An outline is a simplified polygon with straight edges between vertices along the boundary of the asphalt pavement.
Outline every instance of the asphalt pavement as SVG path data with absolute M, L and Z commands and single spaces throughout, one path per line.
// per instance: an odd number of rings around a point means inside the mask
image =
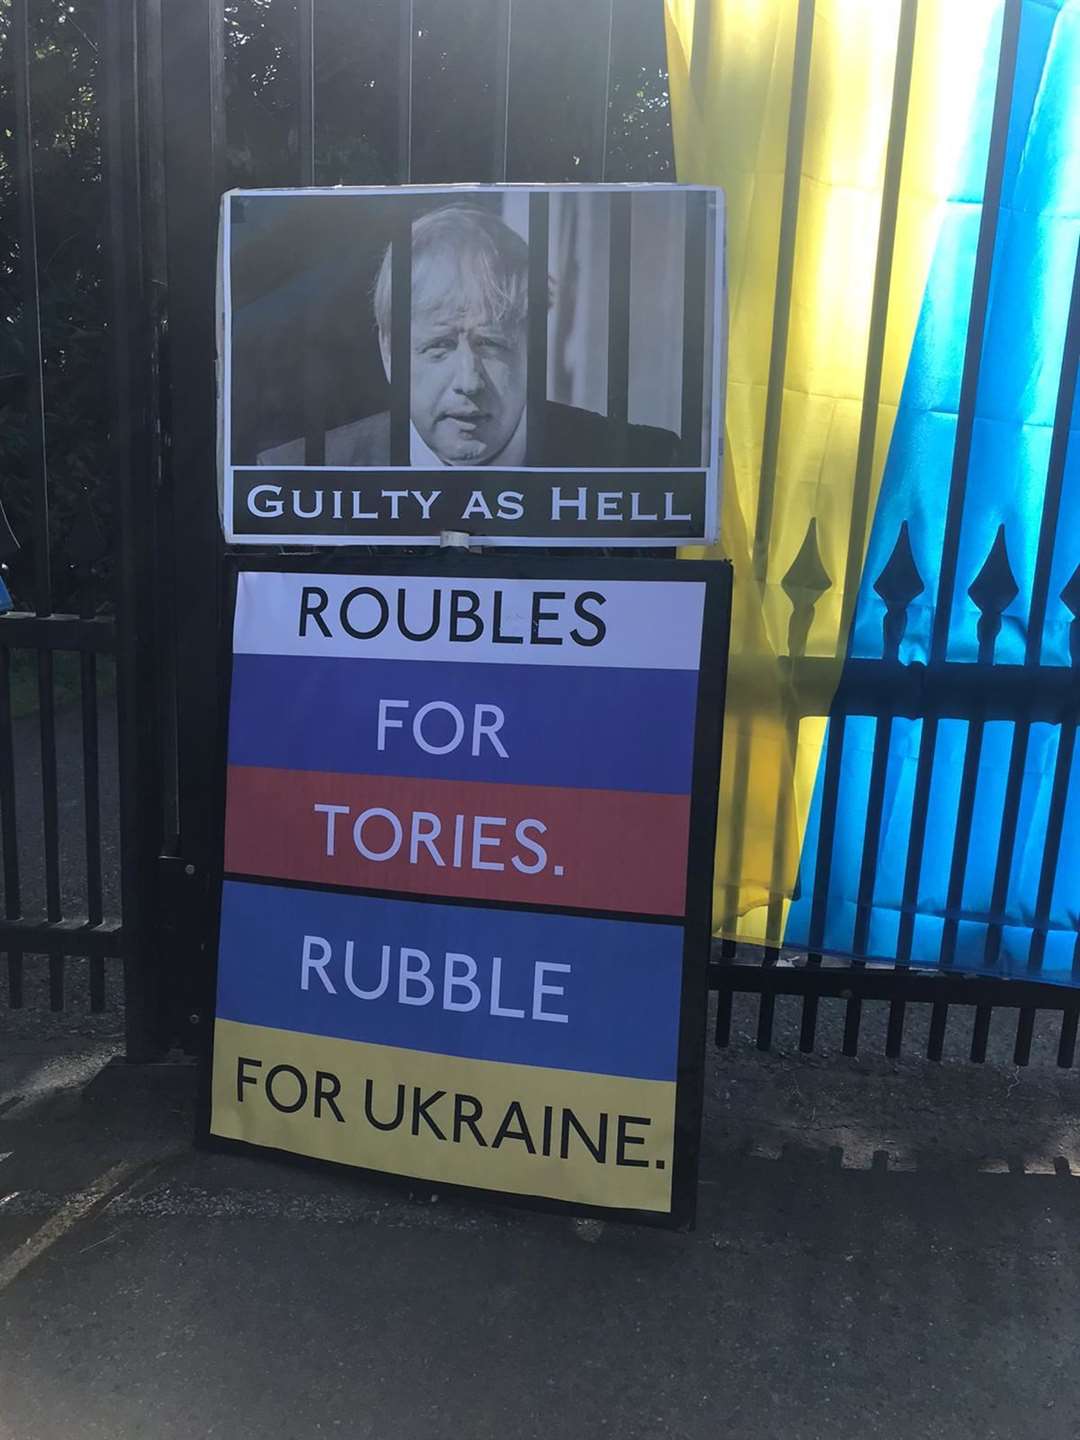
M 735 1046 L 710 1057 L 698 1228 L 689 1235 L 578 1221 L 264 1159 L 211 1154 L 192 1147 L 194 1074 L 183 1062 L 136 1069 L 116 1062 L 118 1040 L 102 1034 L 8 1037 L 0 1071 L 0 1440 L 154 1436 L 273 1440 L 329 1435 L 366 1440 L 473 1440 L 597 1436 L 825 1440 L 839 1435 L 1074 1440 L 1078 1432 L 1080 1124 L 1076 1077 L 1040 1061 L 1031 1068 L 800 1056 L 780 1035 L 781 1053 L 757 1054 L 749 1012 L 737 1017 Z

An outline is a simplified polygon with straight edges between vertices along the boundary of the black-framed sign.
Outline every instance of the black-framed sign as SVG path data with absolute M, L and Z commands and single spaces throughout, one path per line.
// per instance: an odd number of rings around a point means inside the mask
M 713 188 L 669 185 L 436 186 L 233 191 L 222 201 L 220 300 L 221 507 L 226 541 L 236 545 L 429 544 L 445 531 L 466 533 L 487 546 L 667 546 L 716 538 L 725 356 L 723 196 Z
M 713 852 L 731 573 L 725 562 L 604 561 L 446 556 L 312 567 L 311 557 L 232 563 L 232 659 L 216 998 L 207 1123 L 211 1137 L 426 1181 L 680 1226 L 693 1220 L 701 1115 Z

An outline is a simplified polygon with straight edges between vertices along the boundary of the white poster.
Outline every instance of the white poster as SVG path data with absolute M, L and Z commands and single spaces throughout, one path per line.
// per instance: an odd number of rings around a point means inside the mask
M 716 536 L 724 374 L 723 211 L 720 192 L 696 186 L 600 185 L 352 188 L 233 192 L 223 199 L 221 301 L 222 514 L 226 540 L 235 544 L 432 544 L 450 530 L 484 545 L 664 546 L 712 540 Z

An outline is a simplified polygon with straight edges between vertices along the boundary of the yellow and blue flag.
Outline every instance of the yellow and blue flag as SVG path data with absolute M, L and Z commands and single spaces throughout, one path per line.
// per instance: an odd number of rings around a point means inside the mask
M 1073 977 L 1080 895 L 1069 879 L 1080 860 L 1080 779 L 1073 762 L 1077 707 L 1071 669 L 1080 658 L 1080 453 L 1075 440 L 1076 269 L 1080 206 L 1080 3 L 1064 0 L 667 0 L 668 49 L 678 178 L 720 184 L 727 191 L 730 338 L 721 547 L 736 567 L 714 910 L 720 935 L 733 939 L 1068 981 Z M 871 661 L 903 682 L 852 708 Z

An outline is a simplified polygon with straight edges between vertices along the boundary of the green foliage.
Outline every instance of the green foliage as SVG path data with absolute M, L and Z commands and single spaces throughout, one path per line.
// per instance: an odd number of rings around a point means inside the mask
M 71 530 L 88 502 L 107 534 L 111 523 L 107 418 L 107 343 L 103 259 L 104 200 L 98 99 L 101 0 L 40 0 L 34 8 L 31 75 L 32 133 L 40 321 L 55 609 L 77 609 L 82 589 L 69 553 Z M 0 494 L 12 528 L 22 547 L 6 576 L 17 607 L 34 604 L 32 499 L 40 482 L 28 377 L 33 354 L 27 343 L 28 316 L 24 307 L 25 268 L 20 239 L 15 106 L 11 85 L 10 2 L 0 0 L 0 34 L 6 57 L 0 115 Z M 108 599 L 108 566 L 98 566 L 89 592 L 96 609 Z
M 39 708 L 39 683 L 38 660 L 36 652 L 16 650 L 12 652 L 10 680 L 12 718 L 16 720 L 36 713 Z M 56 708 L 62 710 L 80 701 L 82 694 L 80 656 L 74 652 L 56 651 L 53 655 L 53 695 Z M 116 658 L 109 655 L 98 656 L 96 688 L 100 700 L 114 696 L 116 685 Z
M 225 9 L 226 81 L 226 113 L 230 185 L 249 187 L 295 182 L 297 76 L 296 71 L 296 13 L 294 0 L 228 0 Z
M 673 182 L 675 178 L 667 72 L 657 64 L 641 64 L 615 80 L 612 89 L 608 141 L 608 174 L 611 179 Z
M 105 280 L 106 219 L 100 121 L 101 43 L 104 0 L 32 0 L 31 74 L 32 136 L 41 338 L 54 609 L 104 608 L 111 602 L 111 559 L 98 562 L 87 580 L 72 561 L 72 532 L 85 524 L 88 507 L 109 541 L 112 531 L 112 481 L 108 443 L 108 313 Z M 318 170 L 322 182 L 385 183 L 394 180 L 397 137 L 397 0 L 318 0 L 316 59 Z M 24 289 L 28 278 L 21 243 L 15 103 L 11 80 L 11 0 L 0 0 L 0 285 L 0 498 L 21 548 L 3 574 L 18 608 L 35 606 L 33 504 L 41 483 L 28 373 L 32 363 Z M 228 183 L 247 186 L 293 184 L 298 176 L 296 0 L 226 0 L 225 13 Z M 673 176 L 661 0 L 637 0 L 619 9 L 623 54 L 612 77 L 608 163 L 609 178 L 664 180 Z M 461 87 L 486 86 L 487 54 L 478 56 L 471 71 L 454 45 L 454 6 L 465 17 L 473 0 L 424 0 L 419 56 L 435 15 L 446 31 L 415 81 L 436 117 L 463 113 Z M 571 145 L 575 114 L 550 107 L 541 122 Z M 460 141 L 449 128 L 436 132 L 455 155 Z

